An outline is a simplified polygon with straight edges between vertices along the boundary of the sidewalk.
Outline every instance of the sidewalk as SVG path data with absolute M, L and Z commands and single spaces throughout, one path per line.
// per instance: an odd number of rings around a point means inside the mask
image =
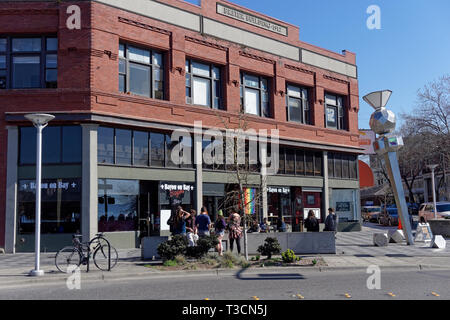
M 288 272 L 306 270 L 325 272 L 331 270 L 343 269 L 348 270 L 362 270 L 371 265 L 375 265 L 381 268 L 416 269 L 442 268 L 450 269 L 450 241 L 447 240 L 447 249 L 433 249 L 423 243 L 418 243 L 413 246 L 408 246 L 404 243 L 400 244 L 390 244 L 386 247 L 375 247 L 372 243 L 373 232 L 388 232 L 386 228 L 380 230 L 376 227 L 369 225 L 363 227 L 361 232 L 343 233 L 337 233 L 336 246 L 337 251 L 335 255 L 308 255 L 323 258 L 328 266 L 316 267 L 278 267 L 254 268 L 246 269 L 245 272 L 253 273 L 257 272 L 275 270 Z M 140 257 L 140 249 L 132 249 L 128 250 L 118 250 L 119 256 L 118 265 L 110 272 L 102 272 L 93 265 L 88 274 L 84 265 L 80 268 L 83 280 L 102 281 L 141 277 L 167 277 L 192 275 L 190 276 L 210 276 L 220 274 L 235 274 L 243 271 L 236 269 L 190 270 L 176 271 L 162 271 L 144 266 L 150 261 L 142 261 Z M 34 253 L 19 253 L 14 255 L 6 254 L 0 254 L 0 286 L 9 286 L 22 283 L 46 283 L 54 281 L 65 281 L 69 275 L 58 272 L 54 264 L 55 253 L 41 253 L 41 269 L 45 270 L 46 276 L 39 278 L 28 277 L 29 271 L 34 268 Z

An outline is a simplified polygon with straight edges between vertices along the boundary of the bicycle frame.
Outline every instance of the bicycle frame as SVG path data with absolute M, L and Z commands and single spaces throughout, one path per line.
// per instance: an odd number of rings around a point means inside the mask
M 112 270 L 111 269 L 111 247 L 110 242 L 102 235 L 104 234 L 97 234 L 95 237 L 88 242 L 81 242 L 78 236 L 74 236 L 73 240 L 72 241 L 74 247 L 81 253 L 82 257 L 82 264 L 85 260 L 86 261 L 87 271 L 85 272 L 89 272 L 89 262 L 91 254 L 91 252 L 96 252 L 100 248 L 103 252 L 101 241 L 105 241 L 108 247 L 108 271 Z M 84 255 L 83 246 L 85 246 L 88 255 Z M 94 248 L 91 251 L 91 245 L 96 244 Z

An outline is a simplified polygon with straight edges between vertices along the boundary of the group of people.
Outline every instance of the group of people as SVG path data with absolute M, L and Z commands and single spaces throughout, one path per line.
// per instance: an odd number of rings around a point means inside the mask
M 228 219 L 226 220 L 221 209 L 218 213 L 216 221 L 212 223 L 206 207 L 202 207 L 199 216 L 196 215 L 196 210 L 192 209 L 189 213 L 180 206 L 178 206 L 174 215 L 169 219 L 168 223 L 171 227 L 171 232 L 175 235 L 185 235 L 190 246 L 195 246 L 197 241 L 200 237 L 209 236 L 212 229 L 217 237 L 219 242 L 216 248 L 220 256 L 223 255 L 223 248 L 222 241 L 225 235 L 225 231 L 228 231 L 230 250 L 233 251 L 234 245 L 236 243 L 238 254 L 241 253 L 241 240 L 242 235 L 241 218 L 239 214 L 235 212 L 230 212 Z M 319 222 L 313 210 L 309 210 L 308 215 L 304 222 L 304 226 L 308 232 L 319 232 Z M 329 213 L 325 221 L 325 226 L 324 231 L 336 231 L 337 221 L 336 215 L 333 208 L 328 208 Z M 269 232 L 269 227 L 266 217 L 260 225 L 255 219 L 248 232 Z M 286 232 L 286 225 L 283 218 L 277 222 L 277 230 L 280 232 Z
M 229 233 L 230 249 L 233 252 L 234 243 L 236 243 L 238 253 L 241 254 L 241 246 L 240 239 L 242 235 L 241 220 L 240 215 L 235 212 L 229 214 L 228 221 L 225 220 L 222 210 L 218 210 L 218 217 L 213 224 L 211 220 L 206 207 L 202 207 L 199 215 L 196 214 L 196 210 L 192 209 L 188 212 L 184 210 L 181 206 L 178 206 L 174 215 L 169 219 L 168 223 L 171 227 L 171 232 L 175 235 L 185 235 L 190 246 L 195 246 L 197 241 L 200 237 L 209 236 L 213 230 L 219 242 L 216 248 L 220 256 L 223 255 L 223 248 L 222 241 L 227 229 Z

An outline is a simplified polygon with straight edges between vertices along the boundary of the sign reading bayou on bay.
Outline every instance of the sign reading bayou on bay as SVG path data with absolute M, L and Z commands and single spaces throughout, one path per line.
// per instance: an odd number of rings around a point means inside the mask
M 218 3 L 217 4 L 217 13 L 242 21 L 249 24 L 257 26 L 262 28 L 282 35 L 287 37 L 287 28 L 283 26 L 273 23 L 269 21 L 246 13 L 223 5 Z

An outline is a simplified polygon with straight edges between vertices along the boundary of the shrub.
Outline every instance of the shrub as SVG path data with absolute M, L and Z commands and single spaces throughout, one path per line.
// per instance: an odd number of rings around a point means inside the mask
M 164 266 L 169 267 L 173 266 L 177 266 L 177 262 L 174 260 L 165 260 L 163 264 Z
M 239 265 L 241 263 L 241 259 L 234 254 L 228 251 L 224 253 L 223 256 L 219 257 L 218 261 L 219 261 L 218 267 L 227 268 L 233 268 L 235 264 Z
M 293 250 L 289 249 L 285 250 L 287 251 L 282 252 L 282 258 L 283 262 L 288 263 L 292 263 L 300 260 L 300 257 L 298 257 L 294 254 Z
M 187 247 L 186 254 L 187 256 L 194 257 L 194 258 L 199 259 L 207 255 L 210 249 L 211 249 L 217 246 L 219 242 L 216 235 L 211 235 L 209 236 L 202 237 L 197 241 L 197 245 L 193 247 Z
M 264 244 L 260 246 L 259 246 L 257 251 L 262 255 L 267 256 L 268 259 L 271 259 L 272 255 L 276 254 L 281 252 L 281 247 L 277 239 L 271 237 L 267 237 Z
M 313 259 L 312 262 L 313 265 L 316 265 L 318 261 L 315 259 Z
M 177 265 L 185 265 L 186 263 L 186 258 L 182 255 L 178 255 L 174 257 L 175 262 L 176 260 Z
M 162 243 L 158 246 L 157 251 L 160 256 L 163 260 L 173 260 L 176 256 L 181 255 L 185 255 L 186 253 L 186 249 L 188 245 L 188 242 L 185 236 L 181 235 L 177 235 L 172 237 L 172 239 Z

